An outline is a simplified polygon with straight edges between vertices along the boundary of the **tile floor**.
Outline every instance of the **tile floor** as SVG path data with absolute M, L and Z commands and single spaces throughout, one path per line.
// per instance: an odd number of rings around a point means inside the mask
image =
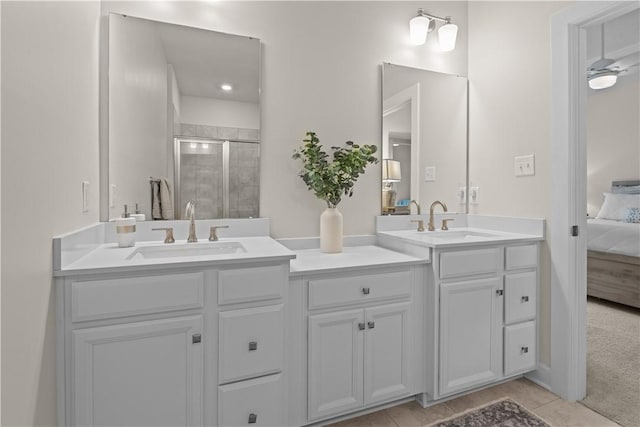
M 506 397 L 510 398 L 545 420 L 553 426 L 562 427 L 600 427 L 619 426 L 616 423 L 580 404 L 567 402 L 556 395 L 526 379 L 522 378 L 469 394 L 425 409 L 416 402 L 411 402 L 359 417 L 332 424 L 331 427 L 406 427 L 423 426 L 499 399 Z

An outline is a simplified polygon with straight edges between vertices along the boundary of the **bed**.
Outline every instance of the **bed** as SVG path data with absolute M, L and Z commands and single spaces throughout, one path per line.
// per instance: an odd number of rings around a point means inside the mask
M 634 222 L 640 209 L 640 180 L 636 181 L 613 181 L 610 193 L 605 193 L 605 201 L 596 218 L 587 220 L 587 247 L 588 251 L 587 270 L 587 295 L 635 307 L 640 308 L 640 222 Z

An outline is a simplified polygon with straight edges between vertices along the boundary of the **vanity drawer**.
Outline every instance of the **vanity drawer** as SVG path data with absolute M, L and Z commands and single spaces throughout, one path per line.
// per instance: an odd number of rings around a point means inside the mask
M 446 252 L 440 254 L 440 266 L 439 278 L 444 279 L 472 275 L 491 273 L 501 270 L 502 265 L 501 252 L 501 248 L 495 247 L 493 248 L 487 248 Z
M 505 327 L 504 347 L 505 375 L 510 375 L 519 372 L 535 369 L 536 365 L 536 329 L 534 320 L 523 323 Z
M 223 312 L 219 314 L 219 383 L 222 384 L 257 376 L 275 373 L 281 371 L 283 366 L 284 345 L 283 334 L 284 329 L 283 304 L 279 305 Z
M 537 279 L 535 270 L 530 272 L 506 274 L 505 277 L 505 323 L 509 324 L 525 320 L 529 320 L 536 317 L 536 299 Z
M 285 426 L 284 417 L 283 383 L 281 374 L 220 386 L 218 390 L 218 426 L 240 426 L 252 424 L 259 426 Z
M 285 284 L 288 280 L 288 271 L 285 271 L 282 265 L 273 266 L 222 270 L 218 272 L 218 303 L 222 305 L 276 299 L 282 298 L 284 291 Z
M 326 308 L 351 304 L 410 296 L 411 292 L 412 274 L 410 270 L 402 270 L 369 275 L 364 275 L 326 279 L 314 279 L 308 281 L 309 297 L 309 309 Z
M 538 251 L 537 244 L 530 244 L 526 245 L 512 246 L 506 248 L 506 255 L 505 268 L 509 270 L 527 268 L 533 268 L 537 266 L 537 257 Z
M 88 281 L 75 281 L 70 284 L 71 302 L 71 317 L 73 322 L 103 319 L 197 308 L 203 308 L 203 292 L 204 276 L 202 272 L 156 276 L 132 277 L 126 278 Z

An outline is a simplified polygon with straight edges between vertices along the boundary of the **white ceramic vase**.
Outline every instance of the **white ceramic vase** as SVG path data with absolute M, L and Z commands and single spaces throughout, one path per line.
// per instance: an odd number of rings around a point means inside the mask
M 343 244 L 343 218 L 342 214 L 336 207 L 325 209 L 320 217 L 320 246 L 321 252 L 328 253 L 338 253 L 342 252 Z

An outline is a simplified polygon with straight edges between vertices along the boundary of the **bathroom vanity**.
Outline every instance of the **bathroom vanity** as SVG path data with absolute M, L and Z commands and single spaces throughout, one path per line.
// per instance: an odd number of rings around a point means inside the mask
M 432 253 L 432 262 L 427 272 L 425 307 L 426 367 L 426 386 L 420 401 L 425 406 L 441 399 L 534 370 L 537 366 L 537 329 L 539 282 L 539 242 L 544 236 L 544 221 L 536 220 L 457 215 L 455 221 L 463 226 L 446 231 L 420 232 L 406 228 L 410 220 L 404 220 L 378 218 L 378 238 L 381 245 L 416 254 L 426 251 Z M 404 221 L 404 229 L 395 229 Z M 452 217 L 442 213 L 441 218 Z
M 59 424 L 72 426 L 109 425 L 316 425 L 417 398 L 424 406 L 536 369 L 539 251 L 543 222 L 520 220 L 519 232 L 509 231 L 509 220 L 499 232 L 473 216 L 458 215 L 455 222 L 462 225 L 447 232 L 416 232 L 413 216 L 378 219 L 378 235 L 352 238 L 341 254 L 322 254 L 315 239 L 287 239 L 277 242 L 268 236 L 268 219 L 239 220 L 216 242 L 162 244 L 151 231 L 151 224 L 139 223 L 140 242 L 133 248 L 116 248 L 111 224 L 105 223 L 54 240 L 58 339 Z M 214 220 L 198 222 L 198 236 L 209 226 L 221 224 Z M 186 232 L 186 221 L 175 221 L 178 237 Z

